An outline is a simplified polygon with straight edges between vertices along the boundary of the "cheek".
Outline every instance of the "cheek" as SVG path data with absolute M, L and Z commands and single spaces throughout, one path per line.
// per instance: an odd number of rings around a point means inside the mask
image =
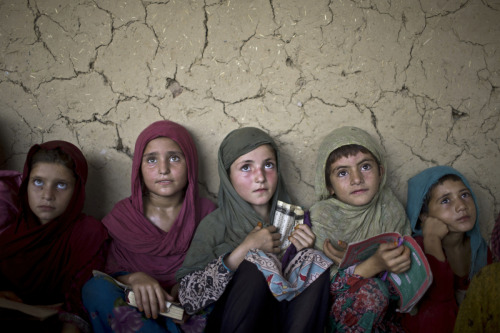
M 269 184 L 276 186 L 278 181 L 278 178 L 277 171 L 275 169 L 268 171 L 266 174 L 266 178 Z
M 141 168 L 141 172 L 142 178 L 145 182 L 150 182 L 152 178 L 152 173 L 150 169 L 145 168 Z

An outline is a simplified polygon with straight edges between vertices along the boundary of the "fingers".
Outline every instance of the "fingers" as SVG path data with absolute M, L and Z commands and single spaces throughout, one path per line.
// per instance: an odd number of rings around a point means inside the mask
M 411 252 L 409 248 L 403 245 L 392 250 L 386 252 L 386 254 L 384 257 L 388 270 L 395 273 L 401 273 L 407 270 L 411 267 L 411 260 L 410 256 Z
M 338 265 L 341 263 L 345 254 L 345 250 L 341 251 L 337 250 L 331 243 L 330 239 L 326 239 L 323 244 L 323 252 L 332 260 Z
M 155 288 L 156 302 L 156 303 L 158 306 L 158 314 L 161 312 L 165 312 L 166 310 L 166 305 L 167 295 L 170 296 L 163 288 L 159 287 L 157 288 Z
M 303 224 L 296 227 L 289 238 L 289 239 L 295 246 L 299 251 L 304 248 L 311 248 L 314 244 L 316 238 L 315 235 L 308 226 Z
M 158 315 L 159 305 L 158 307 L 158 302 L 156 296 L 156 292 L 154 288 L 150 287 L 148 289 L 147 287 L 147 292 L 142 295 L 147 295 L 147 299 L 143 296 L 143 303 L 145 306 L 145 313 L 147 318 L 153 317 L 151 318 L 156 319 Z M 148 313 L 148 309 L 149 307 L 149 311 Z

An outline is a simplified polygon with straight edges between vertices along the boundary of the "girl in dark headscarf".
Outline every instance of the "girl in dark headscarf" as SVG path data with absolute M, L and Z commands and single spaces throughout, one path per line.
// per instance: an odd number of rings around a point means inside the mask
M 59 319 L 84 331 L 90 331 L 90 326 L 85 322 L 86 314 L 81 299 L 81 287 L 92 276 L 92 269 L 102 269 L 104 262 L 103 245 L 108 236 L 106 230 L 99 221 L 82 213 L 85 196 L 85 185 L 87 178 L 87 163 L 81 151 L 73 144 L 63 141 L 52 141 L 31 147 L 26 160 L 21 184 L 18 192 L 19 212 L 13 223 L 0 235 L 0 291 L 0 297 L 32 304 L 49 304 L 62 303 Z
M 218 166 L 220 185 L 218 200 L 219 208 L 204 219 L 196 233 L 183 265 L 176 275 L 181 284 L 179 297 L 188 314 L 192 314 L 213 304 L 213 310 L 208 316 L 206 332 L 321 332 L 326 318 L 327 298 L 328 268 L 331 262 L 318 251 L 311 249 L 315 236 L 305 224 L 295 230 L 290 239 L 299 251 L 285 271 L 301 272 L 298 285 L 290 284 L 291 293 L 283 293 L 283 299 L 270 292 L 271 282 L 276 276 L 265 269 L 280 273 L 274 267 L 273 255 L 280 252 L 280 235 L 272 223 L 278 200 L 289 201 L 280 170 L 280 160 L 278 148 L 270 136 L 257 128 L 242 128 L 229 133 L 220 145 L 218 157 Z M 277 284 L 285 285 L 289 282 L 283 277 Z M 300 269 L 306 266 L 313 269 L 306 272 Z
M 158 318 L 158 312 L 165 312 L 165 301 L 177 300 L 177 287 L 175 277 L 175 273 L 183 261 L 194 233 L 201 219 L 215 209 L 215 205 L 207 199 L 198 196 L 198 159 L 196 147 L 188 131 L 177 123 L 165 120 L 153 123 L 141 132 L 136 142 L 131 175 L 131 196 L 117 203 L 113 209 L 103 220 L 112 238 L 105 271 L 131 287 L 134 291 L 139 310 L 126 304 L 124 291 L 109 279 L 102 277 L 95 277 L 86 284 L 83 293 L 85 305 L 91 314 L 94 332 L 105 332 L 129 329 L 135 332 L 150 332 L 177 331 L 178 329 L 173 321 L 162 316 Z

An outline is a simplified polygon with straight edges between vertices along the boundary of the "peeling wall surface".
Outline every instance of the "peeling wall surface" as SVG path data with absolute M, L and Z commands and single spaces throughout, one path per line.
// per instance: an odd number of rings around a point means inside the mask
M 488 240 L 500 205 L 500 0 L 228 0 L 224 1 L 154 0 L 0 0 L 0 168 L 21 170 L 29 147 L 33 144 L 62 138 L 81 147 L 89 162 L 90 170 L 85 211 L 101 219 L 121 199 L 130 195 L 130 170 L 135 141 L 141 130 L 154 121 L 168 119 L 181 123 L 191 132 L 198 146 L 200 158 L 200 186 L 202 194 L 215 200 L 218 192 L 217 149 L 226 134 L 239 127 L 254 126 L 262 128 L 276 139 L 284 157 L 284 171 L 289 191 L 296 202 L 307 208 L 314 202 L 314 174 L 317 149 L 323 137 L 333 129 L 345 125 L 361 126 L 378 139 L 385 149 L 389 160 L 389 184 L 405 204 L 408 178 L 431 165 L 452 165 L 468 178 L 479 200 L 481 231 Z

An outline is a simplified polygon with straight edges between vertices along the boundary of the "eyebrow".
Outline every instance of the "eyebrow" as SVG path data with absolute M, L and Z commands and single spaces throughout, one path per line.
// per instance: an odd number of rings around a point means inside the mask
M 175 154 L 179 154 L 184 156 L 184 155 L 182 151 L 167 151 L 166 154 L 168 155 Z M 145 157 L 155 156 L 160 154 L 157 152 L 149 152 L 151 153 L 147 153 L 143 155 L 143 159 Z
M 364 159 L 355 165 L 358 166 L 366 162 L 374 162 L 376 161 L 372 158 L 366 158 Z M 338 166 L 333 169 L 332 168 L 332 172 L 342 168 L 348 168 L 349 166 L 340 165 L 342 166 Z
M 30 180 L 36 179 L 47 180 L 47 177 L 40 176 L 36 174 L 32 175 L 30 175 Z M 52 179 L 56 182 L 71 182 L 72 179 L 54 178 L 56 179 Z
M 250 159 L 246 160 L 244 160 L 236 163 L 239 164 L 237 165 L 244 163 L 242 164 L 249 163 L 255 163 L 255 161 Z M 274 157 L 270 157 L 266 159 L 265 158 L 264 162 L 273 161 L 276 159 Z
M 447 192 L 440 196 L 441 197 L 436 198 L 436 201 L 439 201 L 444 198 L 451 195 L 453 193 L 451 192 Z M 470 192 L 470 190 L 466 187 L 463 188 L 458 191 L 459 195 L 460 194 L 464 192 Z

